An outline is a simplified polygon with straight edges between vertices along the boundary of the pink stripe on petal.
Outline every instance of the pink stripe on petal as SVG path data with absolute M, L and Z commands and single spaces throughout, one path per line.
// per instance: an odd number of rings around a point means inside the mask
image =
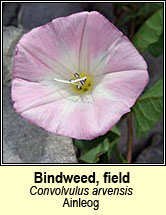
M 58 127 L 63 116 L 63 111 L 67 105 L 67 107 L 74 102 L 77 98 L 71 98 L 73 97 L 68 95 L 68 92 L 64 92 L 59 89 L 54 91 L 50 90 L 47 87 L 43 86 L 39 83 L 35 83 L 29 82 L 19 79 L 15 79 L 13 80 L 12 91 L 12 98 L 14 102 L 14 107 L 18 113 L 19 113 L 25 118 L 43 128 L 51 132 L 56 133 L 56 131 Z
M 21 78 L 28 80 L 35 81 L 36 79 L 40 79 L 46 75 L 50 75 L 54 74 L 58 77 L 67 78 L 71 77 L 73 73 L 78 71 L 78 61 L 80 49 L 80 45 L 85 22 L 88 12 L 83 12 L 66 17 L 58 18 L 49 23 L 42 26 L 34 29 L 29 32 L 22 37 L 17 46 L 17 49 L 15 54 L 15 58 L 14 77 Z
M 132 44 L 124 34 L 116 28 L 113 24 L 98 12 L 90 12 L 87 17 L 82 36 L 80 52 L 79 65 L 81 71 L 88 71 L 95 74 L 114 72 L 124 70 L 132 70 L 137 69 L 144 70 L 148 69 L 146 63 L 143 58 Z
M 107 92 L 110 99 L 114 100 L 119 101 L 125 104 L 129 107 L 133 106 L 133 105 L 147 84 L 148 82 L 149 77 L 147 71 L 141 70 L 131 70 L 129 71 L 125 71 L 112 73 L 105 75 L 103 79 L 99 85 L 98 86 L 98 92 L 100 88 L 101 88 L 100 92 L 105 91 Z
M 94 69 L 91 64 L 92 63 L 93 65 L 93 61 L 94 59 L 102 57 L 106 55 L 109 48 L 114 46 L 121 38 L 123 34 L 110 22 L 103 16 L 100 13 L 96 12 L 90 12 L 87 17 L 87 18 L 82 36 L 81 46 L 80 51 L 80 63 L 79 61 L 80 70 L 90 70 L 91 73 L 93 69 Z
M 21 78 L 27 80 L 37 82 L 43 79 L 43 77 L 50 75 L 55 76 L 56 73 L 53 71 L 53 67 L 50 66 L 49 63 L 46 63 L 46 58 L 44 58 L 44 61 L 40 58 L 35 55 L 34 56 L 33 49 L 29 50 L 30 49 L 26 49 L 18 44 L 17 47 L 15 58 L 13 74 L 13 77 L 17 78 Z
M 106 51 L 107 51 L 110 46 L 114 46 L 117 42 L 121 38 L 123 34 L 110 22 L 104 16 L 97 12 L 90 12 L 88 15 L 87 20 L 85 25 L 84 30 L 82 37 L 82 48 L 83 50 L 86 46 L 87 47 L 88 55 L 95 57 L 99 56 L 100 54 Z
M 115 47 L 111 49 L 105 60 L 104 65 L 105 63 L 105 68 L 101 71 L 98 72 L 102 73 L 100 72 L 104 73 L 115 72 L 131 70 L 147 70 L 147 65 L 144 59 L 143 58 L 136 49 L 126 36 L 123 36 L 119 42 L 117 43 Z
M 12 83 L 12 98 L 14 102 L 14 107 L 16 108 L 17 112 L 21 113 L 27 111 L 27 110 L 42 106 L 56 101 L 63 100 L 68 98 L 70 94 L 67 90 L 66 92 L 66 85 L 65 88 L 60 87 L 50 88 L 47 86 L 42 85 L 44 84 L 38 83 L 30 82 L 20 79 L 14 79 Z

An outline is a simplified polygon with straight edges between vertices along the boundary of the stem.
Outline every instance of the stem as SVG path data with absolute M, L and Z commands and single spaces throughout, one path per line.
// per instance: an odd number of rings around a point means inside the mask
M 133 19 L 132 21 L 131 19 L 130 28 L 129 37 L 131 41 L 132 41 L 132 40 L 134 36 L 136 23 L 135 24 L 135 19 Z
M 118 158 L 122 163 L 127 163 L 127 162 L 123 157 L 121 154 L 121 153 L 118 148 L 116 143 L 115 147 L 115 151 Z
M 127 163 L 131 163 L 132 158 L 133 144 L 133 133 L 132 118 L 132 114 L 131 112 L 127 114 L 127 118 L 128 134 L 128 139 L 127 143 L 128 141 L 127 150 L 127 158 L 126 156 Z M 134 36 L 135 29 L 136 23 L 135 24 L 136 20 L 134 19 L 132 20 L 131 21 L 130 26 L 129 37 L 131 41 L 132 41 L 132 40 Z M 133 12 L 135 9 L 136 8 L 133 8 Z
M 127 151 L 127 155 L 126 159 L 128 163 L 131 163 L 132 158 L 133 144 L 133 134 L 132 119 L 132 114 L 131 112 L 127 115 L 127 119 L 128 133 L 128 140 Z

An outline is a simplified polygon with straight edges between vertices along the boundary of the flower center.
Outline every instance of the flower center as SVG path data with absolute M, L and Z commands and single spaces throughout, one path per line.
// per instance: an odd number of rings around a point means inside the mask
M 54 82 L 55 81 L 66 84 L 70 84 L 72 88 L 72 89 L 75 93 L 80 94 L 86 93 L 92 90 L 92 87 L 93 83 L 92 79 L 90 75 L 85 73 L 74 73 L 74 74 L 71 80 L 64 80 L 56 78 L 54 78 Z
M 92 90 L 92 80 L 89 74 L 83 73 L 75 73 L 73 76 L 72 80 L 70 81 L 73 82 L 75 82 L 75 84 L 73 83 L 72 88 L 74 91 L 75 92 L 79 94 L 83 94 L 88 92 Z

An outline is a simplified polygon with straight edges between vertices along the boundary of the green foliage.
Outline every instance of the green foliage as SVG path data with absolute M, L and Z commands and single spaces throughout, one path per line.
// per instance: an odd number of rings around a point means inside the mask
M 136 34 L 133 39 L 133 42 L 137 49 L 141 52 L 145 50 L 151 45 L 158 42 L 163 32 L 163 8 L 162 8 L 159 10 L 150 17 L 140 28 Z
M 123 25 L 124 24 L 129 21 L 129 20 L 138 18 L 142 19 L 146 19 L 154 13 L 163 7 L 163 4 L 161 3 L 150 3 L 138 4 L 138 3 L 135 5 L 139 5 L 133 9 L 135 10 L 130 10 L 132 11 L 128 14 L 126 14 L 122 21 Z
M 149 3 L 114 3 L 115 9 L 115 16 L 117 16 L 117 23 L 122 27 L 126 22 L 129 27 L 130 25 L 129 30 L 130 39 L 133 38 L 133 42 L 137 49 L 141 52 L 145 51 L 145 50 L 149 52 L 152 56 L 157 57 L 161 55 L 163 51 L 163 8 L 164 4 L 162 3 L 151 2 Z M 136 34 L 134 35 L 136 29 L 138 29 Z
M 117 127 L 114 126 L 106 135 L 102 136 L 99 137 L 89 141 L 90 140 L 78 140 L 74 139 L 73 141 L 74 145 L 78 148 L 80 155 L 79 159 L 81 162 L 90 163 L 97 163 L 101 158 L 102 156 L 102 160 L 104 157 L 104 162 L 107 163 L 109 162 L 111 155 L 117 143 L 117 141 L 120 135 L 120 133 Z
M 163 40 L 163 34 L 162 34 L 157 42 L 152 44 L 148 47 L 148 52 L 150 52 L 153 57 L 157 57 L 161 55 L 163 52 L 163 45 L 164 47 Z
M 139 11 L 135 14 L 135 18 L 136 17 L 140 16 L 138 17 L 144 16 L 146 17 L 147 16 L 151 14 L 152 14 L 157 11 L 163 7 L 163 4 L 161 3 L 147 3 L 142 7 L 141 7 Z
M 152 129 L 154 125 L 158 122 L 161 117 L 163 113 L 163 79 L 162 77 L 159 81 L 143 94 L 142 95 L 138 100 L 132 109 L 134 113 L 136 126 L 136 133 L 137 137 L 146 136 L 147 132 Z

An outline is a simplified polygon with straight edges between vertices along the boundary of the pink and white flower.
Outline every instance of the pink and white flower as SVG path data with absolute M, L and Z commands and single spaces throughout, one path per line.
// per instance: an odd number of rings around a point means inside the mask
M 118 122 L 122 115 L 126 114 L 134 104 L 148 82 L 147 64 L 129 40 L 111 23 L 107 19 L 97 12 L 82 12 L 65 17 L 55 19 L 51 22 L 42 26 L 35 28 L 23 36 L 16 47 L 12 86 L 12 97 L 16 111 L 25 118 L 50 132 L 78 139 L 91 139 L 104 134 Z

